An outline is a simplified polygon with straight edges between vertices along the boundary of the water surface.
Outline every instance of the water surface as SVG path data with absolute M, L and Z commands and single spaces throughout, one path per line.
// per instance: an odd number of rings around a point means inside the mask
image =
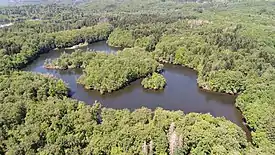
M 149 90 L 145 90 L 141 85 L 141 80 L 138 80 L 132 83 L 123 89 L 107 94 L 101 95 L 98 91 L 88 90 L 81 85 L 77 84 L 76 81 L 82 73 L 81 69 L 67 70 L 50 70 L 43 68 L 44 61 L 47 59 L 54 59 L 59 57 L 62 52 L 72 53 L 75 50 L 69 50 L 59 49 L 42 55 L 23 70 L 44 73 L 50 73 L 63 80 L 68 84 L 72 92 L 72 97 L 85 102 L 88 104 L 92 104 L 97 100 L 105 107 L 119 109 L 127 108 L 133 110 L 144 106 L 154 110 L 157 107 L 161 107 L 168 110 L 182 110 L 186 113 L 194 112 L 203 113 L 209 113 L 216 117 L 222 116 L 240 126 L 248 133 L 242 122 L 242 114 L 236 109 L 234 104 L 236 96 L 218 93 L 215 93 L 202 90 L 197 87 L 197 75 L 195 71 L 185 67 L 165 64 L 163 74 L 167 81 L 167 85 L 164 90 L 159 91 Z M 98 51 L 113 52 L 117 51 L 119 49 L 117 48 L 110 47 L 103 41 L 91 44 L 86 47 L 82 47 L 82 49 L 89 49 Z

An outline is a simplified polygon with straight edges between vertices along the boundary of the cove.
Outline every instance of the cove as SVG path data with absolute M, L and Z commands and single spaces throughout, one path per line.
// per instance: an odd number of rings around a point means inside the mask
M 198 88 L 197 83 L 197 75 L 195 71 L 186 67 L 167 64 L 164 65 L 164 70 L 163 74 L 167 81 L 167 85 L 164 90 L 158 91 L 144 89 L 141 85 L 141 80 L 140 79 L 132 83 L 128 86 L 120 90 L 102 95 L 97 91 L 85 89 L 82 85 L 76 83 L 76 81 L 82 74 L 82 69 L 64 70 L 59 70 L 45 69 L 43 66 L 46 59 L 54 59 L 59 57 L 63 52 L 70 53 L 74 51 L 73 49 L 58 49 L 45 54 L 40 55 L 37 59 L 25 68 L 23 70 L 27 71 L 52 74 L 66 82 L 71 89 L 72 97 L 78 100 L 83 101 L 88 104 L 93 104 L 97 99 L 104 107 L 118 109 L 126 108 L 132 110 L 143 107 L 154 109 L 158 107 L 168 110 L 181 110 L 185 113 L 195 112 L 200 113 L 209 113 L 216 117 L 224 117 L 241 127 L 246 133 L 249 139 L 251 138 L 250 132 L 243 124 L 243 118 L 241 113 L 235 106 L 235 102 L 236 96 L 206 91 Z M 79 49 L 110 52 L 116 52 L 120 48 L 109 47 L 105 41 L 100 41 Z

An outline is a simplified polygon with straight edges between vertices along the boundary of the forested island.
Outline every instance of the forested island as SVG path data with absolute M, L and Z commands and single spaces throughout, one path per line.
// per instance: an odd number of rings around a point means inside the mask
M 160 89 L 164 89 L 164 88 L 166 85 L 167 84 L 165 79 L 162 75 L 157 73 L 153 73 L 152 75 L 143 79 L 141 83 L 142 84 L 144 88 L 150 89 L 154 89 L 156 90 Z
M 44 67 L 48 69 L 64 69 L 62 70 L 73 68 L 85 68 L 88 64 L 89 61 L 95 57 L 98 53 L 92 52 L 81 51 L 82 50 L 78 50 L 80 49 L 76 50 L 72 53 L 71 54 L 63 53 L 62 54 L 59 58 L 52 60 L 51 59 L 47 59 L 44 63 Z
M 155 154 L 215 154 L 219 155 L 236 154 L 275 154 L 275 52 L 275 1 L 221 0 L 184 1 L 180 0 L 114 0 L 94 1 L 84 1 L 76 5 L 59 5 L 55 4 L 39 5 L 26 5 L 0 8 L 0 16 L 1 22 L 14 24 L 0 28 L 0 154 L 108 154 L 115 155 L 138 154 L 150 155 Z M 234 95 L 238 95 L 236 99 L 236 108 L 240 109 L 251 132 L 252 140 L 247 141 L 244 131 L 237 125 L 224 118 L 215 118 L 209 114 L 193 113 L 186 114 L 182 111 L 171 111 L 160 108 L 154 109 L 142 108 L 131 111 L 127 109 L 114 109 L 102 107 L 100 103 L 96 102 L 92 105 L 70 98 L 70 88 L 64 81 L 51 75 L 21 71 L 44 53 L 58 52 L 55 49 L 75 48 L 104 40 L 111 46 L 122 47 L 117 53 L 106 53 L 98 51 L 77 50 L 69 54 L 64 52 L 59 58 L 45 61 L 44 67 L 49 69 L 64 70 L 79 68 L 84 72 L 76 81 L 85 87 L 104 93 L 111 93 L 125 87 L 138 79 L 142 80 L 141 84 L 146 88 L 155 89 L 165 88 L 166 82 L 161 74 L 162 64 L 180 65 L 196 70 L 198 74 L 198 87 L 205 90 Z
M 91 60 L 86 68 L 85 67 L 84 74 L 78 79 L 79 83 L 83 84 L 86 88 L 98 90 L 102 93 L 107 92 L 111 92 L 125 86 L 130 82 L 154 72 L 159 70 L 162 68 L 159 68 L 160 64 L 150 56 L 147 52 L 137 48 L 135 49 L 126 49 L 117 53 L 116 55 L 112 54 L 102 54 L 96 55 L 94 59 Z

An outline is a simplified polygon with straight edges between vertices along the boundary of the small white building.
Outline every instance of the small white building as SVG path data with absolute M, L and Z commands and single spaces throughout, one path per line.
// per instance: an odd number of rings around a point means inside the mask
M 12 23 L 7 23 L 9 24 L 4 24 L 0 25 L 0 28 L 11 26 L 14 24 Z

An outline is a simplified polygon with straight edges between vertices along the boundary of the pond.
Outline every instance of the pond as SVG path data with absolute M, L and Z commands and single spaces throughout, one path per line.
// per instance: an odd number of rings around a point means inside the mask
M 133 110 L 144 106 L 151 109 L 155 109 L 157 107 L 161 107 L 168 110 L 182 110 L 186 113 L 194 112 L 203 113 L 209 113 L 215 117 L 222 116 L 243 128 L 249 137 L 249 131 L 243 124 L 242 115 L 238 109 L 234 106 L 236 96 L 206 91 L 198 88 L 197 83 L 197 75 L 194 70 L 181 66 L 171 65 L 165 64 L 163 74 L 167 81 L 167 85 L 164 90 L 159 91 L 145 90 L 141 85 L 141 80 L 134 81 L 128 86 L 112 93 L 101 95 L 98 91 L 88 90 L 81 85 L 77 84 L 76 81 L 82 73 L 82 69 L 66 70 L 50 70 L 43 68 L 44 61 L 47 59 L 54 59 L 59 57 L 63 52 L 70 53 L 75 50 L 59 49 L 42 55 L 23 70 L 28 71 L 52 74 L 68 83 L 69 86 L 72 92 L 72 97 L 88 104 L 93 104 L 97 100 L 105 107 L 119 109 L 127 108 Z M 94 43 L 82 48 L 83 49 L 89 49 L 99 51 L 112 52 L 116 52 L 118 48 L 109 47 L 104 41 Z

